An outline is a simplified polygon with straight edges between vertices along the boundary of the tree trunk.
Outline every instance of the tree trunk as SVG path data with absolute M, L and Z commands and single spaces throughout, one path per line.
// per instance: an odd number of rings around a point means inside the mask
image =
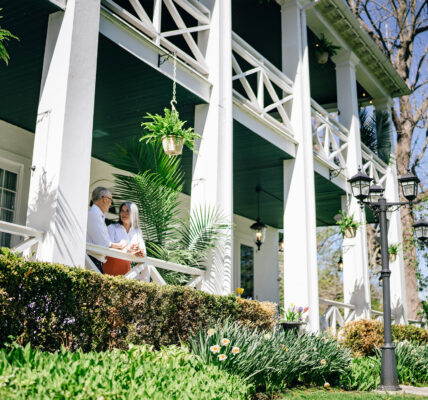
M 418 294 L 418 284 L 416 275 L 417 259 L 416 248 L 414 244 L 413 225 L 413 217 L 408 207 L 403 207 L 400 209 L 403 238 L 404 268 L 408 318 L 413 319 L 417 319 L 417 311 L 421 308 L 421 303 Z M 409 167 L 411 150 L 411 143 L 414 127 L 412 117 L 412 113 L 409 96 L 404 96 L 399 100 L 400 106 L 400 117 L 399 126 L 397 126 L 397 142 L 396 153 L 398 176 L 404 175 Z M 400 201 L 407 201 L 404 197 L 400 189 Z

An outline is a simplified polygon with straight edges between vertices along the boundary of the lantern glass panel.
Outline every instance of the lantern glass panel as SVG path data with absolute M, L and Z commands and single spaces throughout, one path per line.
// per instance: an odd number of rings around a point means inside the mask
M 403 182 L 402 184 L 402 188 L 403 194 L 406 198 L 409 197 L 416 197 L 416 195 L 417 185 L 413 182 L 409 181 L 407 182 Z
M 254 230 L 254 241 L 256 242 L 260 241 L 258 242 L 264 243 L 266 234 L 266 227 L 262 227 L 264 228 L 261 228 Z

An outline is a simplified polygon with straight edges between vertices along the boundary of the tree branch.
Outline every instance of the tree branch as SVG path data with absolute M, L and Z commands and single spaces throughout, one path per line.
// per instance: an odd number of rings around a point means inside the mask
M 419 121 L 420 119 L 424 117 L 428 107 L 428 98 L 425 98 L 421 106 L 418 110 L 416 110 L 414 115 L 413 118 L 413 122 L 415 126 Z
M 412 168 L 416 168 L 416 167 L 419 163 L 423 157 L 427 148 L 428 144 L 428 132 L 427 132 L 424 144 L 422 149 L 415 161 Z
M 419 80 L 420 76 L 421 66 L 422 68 L 423 63 L 428 51 L 428 44 L 425 48 L 424 52 L 419 61 L 417 67 L 416 72 L 415 79 L 413 83 L 410 88 L 413 91 L 417 90 L 415 88 Z

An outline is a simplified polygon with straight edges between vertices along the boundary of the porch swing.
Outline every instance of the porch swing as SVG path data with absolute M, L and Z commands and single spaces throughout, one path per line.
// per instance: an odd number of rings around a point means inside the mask
M 194 132 L 193 127 L 183 128 L 186 121 L 180 120 L 176 106 L 177 102 L 176 97 L 176 74 L 177 60 L 176 53 L 173 53 L 173 77 L 172 98 L 170 102 L 171 109 L 164 108 L 164 115 L 154 114 L 147 113 L 144 118 L 150 121 L 140 123 L 146 133 L 139 140 L 151 143 L 161 141 L 165 153 L 170 156 L 177 156 L 182 154 L 184 145 L 195 152 L 194 143 L 195 139 L 201 139 L 201 136 Z M 171 55 L 166 54 L 167 58 Z

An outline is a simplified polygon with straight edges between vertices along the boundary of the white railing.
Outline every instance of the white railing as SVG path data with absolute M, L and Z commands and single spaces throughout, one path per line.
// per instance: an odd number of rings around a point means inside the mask
M 173 271 L 190 275 L 191 279 L 186 285 L 186 286 L 200 289 L 204 278 L 204 271 L 200 269 L 161 260 L 149 257 L 138 257 L 129 253 L 115 249 L 107 248 L 92 244 L 87 243 L 87 251 L 94 255 L 94 254 L 111 257 L 136 263 L 137 265 L 130 270 L 125 276 L 126 278 L 147 281 L 147 282 L 151 280 L 156 283 L 162 285 L 166 285 L 166 283 L 159 272 L 158 268 L 166 270 Z M 85 264 L 87 269 L 92 270 L 96 272 L 100 272 L 91 260 L 88 255 L 86 255 Z
M 369 177 L 373 178 L 374 183 L 375 183 L 384 187 L 386 186 L 384 185 L 387 175 L 387 170 L 388 166 L 376 155 L 366 146 L 361 142 L 362 162 L 363 162 L 362 169 Z
M 355 306 L 341 302 L 324 299 L 319 299 L 319 304 L 329 305 L 322 317 L 322 321 L 324 326 L 321 327 L 324 329 L 328 329 L 333 335 L 336 334 L 338 328 L 342 327 L 347 323 L 351 321 L 355 320 Z M 341 308 L 344 312 L 343 316 L 340 310 Z M 347 312 L 344 311 L 347 310 Z
M 328 163 L 334 168 L 346 169 L 346 150 L 348 146 L 348 139 L 349 133 L 347 129 L 342 125 L 332 116 L 317 103 L 311 99 L 312 130 L 313 148 L 314 152 L 322 159 Z
M 234 99 L 244 106 L 251 112 L 260 118 L 285 132 L 290 135 L 293 135 L 293 131 L 290 121 L 290 115 L 293 98 L 293 83 L 284 73 L 277 68 L 241 38 L 236 33 L 232 32 L 232 80 L 241 82 L 243 93 L 233 89 Z M 248 79 L 255 77 L 252 85 Z M 269 98 L 265 96 L 265 92 L 268 94 Z M 274 112 L 275 116 L 270 115 Z
M 35 249 L 39 242 L 42 238 L 43 232 L 32 228 L 16 224 L 3 221 L 0 221 L 0 232 L 6 233 L 23 237 L 25 239 L 11 250 L 21 253 L 31 248 Z
M 206 7 L 196 0 L 154 0 L 153 8 L 150 14 L 139 0 L 129 0 L 130 5 L 135 15 L 111 0 L 102 0 L 103 6 L 117 16 L 147 36 L 154 44 L 163 48 L 171 53 L 175 53 L 177 57 L 204 75 L 208 75 L 208 67 L 203 50 L 200 43 L 192 36 L 192 33 L 206 31 L 210 29 L 210 12 Z M 180 36 L 185 42 L 188 48 L 183 49 L 173 43 L 169 38 Z M 174 21 L 177 29 L 166 31 L 163 29 L 166 19 Z M 187 26 L 186 21 L 192 20 L 192 26 Z M 167 13 L 162 14 L 166 9 Z

